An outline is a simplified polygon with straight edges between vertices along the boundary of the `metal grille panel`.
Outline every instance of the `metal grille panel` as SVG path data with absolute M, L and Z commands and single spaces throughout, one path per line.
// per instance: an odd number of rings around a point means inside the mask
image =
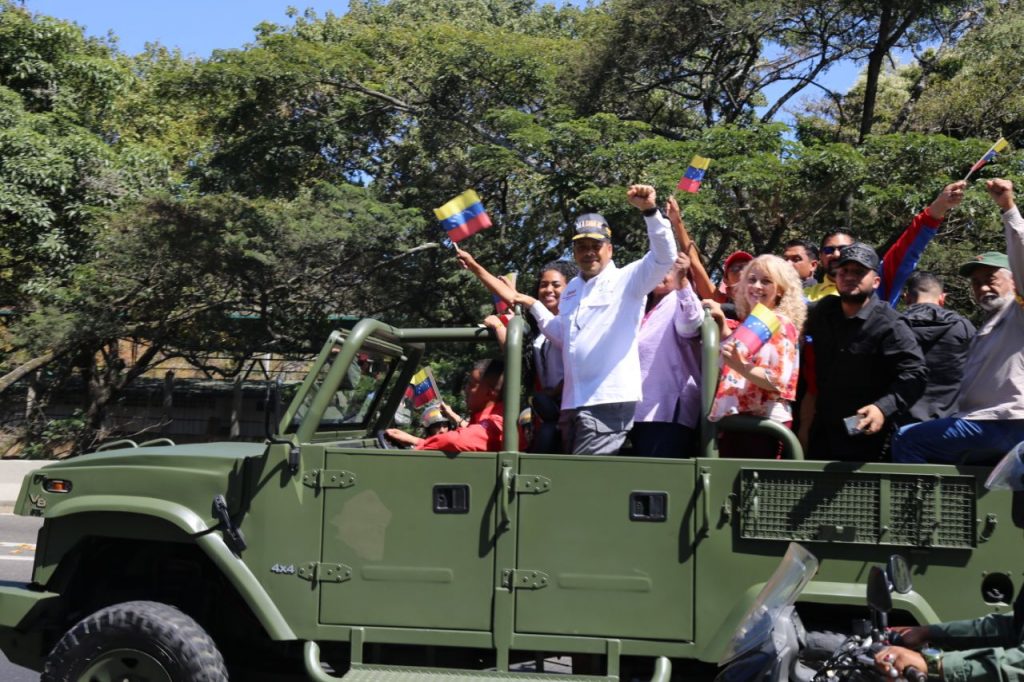
M 976 545 L 974 478 L 961 476 L 918 476 L 905 474 L 839 473 L 819 471 L 744 469 L 740 479 L 739 530 L 742 538 L 810 542 L 833 542 L 879 544 L 925 547 L 971 548 Z

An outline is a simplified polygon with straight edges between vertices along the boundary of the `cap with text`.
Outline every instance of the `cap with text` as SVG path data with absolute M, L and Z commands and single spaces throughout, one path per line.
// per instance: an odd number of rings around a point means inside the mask
M 611 230 L 606 220 L 602 215 L 595 213 L 587 213 L 579 216 L 575 221 L 573 241 L 581 239 L 591 239 L 607 241 L 611 241 Z

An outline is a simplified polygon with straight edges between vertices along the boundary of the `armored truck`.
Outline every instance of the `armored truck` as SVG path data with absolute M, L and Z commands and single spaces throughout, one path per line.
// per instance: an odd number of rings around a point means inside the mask
M 163 441 L 88 453 L 42 467 L 26 476 L 14 511 L 43 518 L 30 582 L 0 585 L 0 648 L 12 662 L 43 672 L 43 680 L 185 680 L 268 679 L 359 680 L 498 679 L 547 675 L 537 663 L 556 655 L 577 664 L 570 679 L 668 679 L 714 668 L 746 611 L 792 541 L 803 543 L 820 559 L 820 572 L 800 595 L 797 610 L 807 626 L 844 630 L 863 611 L 866 570 L 897 552 L 909 558 L 915 591 L 896 595 L 891 622 L 909 624 L 970 617 L 1007 609 L 1021 583 L 1024 516 L 1013 495 L 987 493 L 984 468 L 807 460 L 789 431 L 777 429 L 786 446 L 784 460 L 718 458 L 714 429 L 765 430 L 776 426 L 739 416 L 702 424 L 700 457 L 659 459 L 637 452 L 609 458 L 521 452 L 515 425 L 519 414 L 524 323 L 513 316 L 506 335 L 503 450 L 491 452 L 450 453 L 389 448 L 379 434 L 392 423 L 411 378 L 441 343 L 496 344 L 488 329 L 400 329 L 370 318 L 331 336 L 265 443 L 175 444 Z M 703 330 L 705 377 L 717 377 L 717 329 L 707 320 Z M 714 394 L 714 382 L 704 381 L 705 408 Z

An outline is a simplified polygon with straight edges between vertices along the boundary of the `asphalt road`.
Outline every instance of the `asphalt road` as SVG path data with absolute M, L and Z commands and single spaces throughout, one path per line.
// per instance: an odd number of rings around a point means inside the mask
M 0 514 L 0 581 L 26 581 L 30 578 L 37 533 L 43 519 L 18 516 L 7 514 Z M 38 674 L 22 667 L 13 665 L 0 652 L 0 679 L 4 682 L 38 682 Z

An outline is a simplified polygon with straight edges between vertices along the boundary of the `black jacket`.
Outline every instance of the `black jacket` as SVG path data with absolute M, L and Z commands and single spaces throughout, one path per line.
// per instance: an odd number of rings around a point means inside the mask
M 976 332 L 971 322 L 956 312 L 931 303 L 919 303 L 908 307 L 902 316 L 910 327 L 920 346 L 929 370 L 927 386 L 923 395 L 905 412 L 899 416 L 899 422 L 924 421 L 950 416 L 956 410 L 956 399 L 969 346 Z

